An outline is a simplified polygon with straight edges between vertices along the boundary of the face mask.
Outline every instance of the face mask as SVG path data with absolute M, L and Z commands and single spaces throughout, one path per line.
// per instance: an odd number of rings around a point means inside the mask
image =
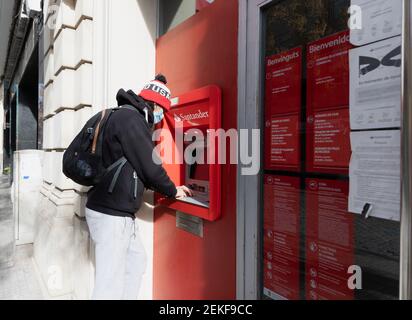
M 164 112 L 162 108 L 159 108 L 155 110 L 153 114 L 154 118 L 154 124 L 158 124 L 159 123 L 163 120 L 164 116 Z

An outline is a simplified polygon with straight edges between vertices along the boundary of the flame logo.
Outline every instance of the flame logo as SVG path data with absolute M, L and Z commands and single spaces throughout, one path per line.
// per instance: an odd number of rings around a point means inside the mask
M 182 119 L 176 114 L 175 113 L 174 118 L 175 122 L 182 122 Z

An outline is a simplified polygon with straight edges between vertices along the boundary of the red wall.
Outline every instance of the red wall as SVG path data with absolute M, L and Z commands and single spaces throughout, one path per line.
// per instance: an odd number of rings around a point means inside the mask
M 176 228 L 175 212 L 159 207 L 155 209 L 154 240 L 154 299 L 235 299 L 236 295 L 236 175 L 237 169 L 235 165 L 224 165 L 222 169 L 222 219 L 216 222 L 204 222 L 204 239 L 199 238 Z M 174 96 L 211 84 L 215 84 L 221 87 L 223 92 L 223 129 L 237 128 L 237 112 L 238 0 L 218 0 L 159 39 L 157 43 L 157 71 L 166 74 L 171 89 Z

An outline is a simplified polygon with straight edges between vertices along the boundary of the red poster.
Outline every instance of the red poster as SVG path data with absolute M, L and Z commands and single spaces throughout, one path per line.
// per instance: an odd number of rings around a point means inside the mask
M 300 162 L 300 123 L 299 114 L 294 114 L 296 115 L 272 117 L 272 119 L 266 121 L 265 136 L 265 169 L 270 170 L 287 170 L 298 171 Z
M 287 177 L 283 176 L 265 175 L 264 194 L 265 198 L 264 211 L 264 280 L 265 294 L 273 298 L 281 298 L 295 300 L 299 299 L 299 263 L 300 197 L 300 179 L 296 177 Z
M 353 215 L 347 212 L 348 202 L 348 182 L 344 181 L 315 179 L 306 179 L 306 283 L 306 299 L 311 300 L 348 300 L 354 298 L 354 293 L 348 286 L 348 268 L 354 264 L 354 236 Z
M 349 51 L 352 47 L 349 41 L 350 36 L 348 31 L 344 31 L 309 44 L 307 50 L 307 101 L 309 110 L 317 110 L 327 108 L 345 106 L 349 106 Z
M 265 94 L 265 105 L 266 119 L 270 119 L 275 115 L 298 112 L 300 111 L 301 103 L 301 88 L 302 54 L 302 48 L 299 47 L 282 53 L 283 54 L 274 55 L 266 58 L 266 71 Z
M 315 172 L 343 174 L 347 174 L 351 155 L 350 140 L 350 133 L 349 112 L 348 108 L 341 108 L 341 109 L 318 112 L 308 116 L 307 127 L 307 170 L 310 172 Z

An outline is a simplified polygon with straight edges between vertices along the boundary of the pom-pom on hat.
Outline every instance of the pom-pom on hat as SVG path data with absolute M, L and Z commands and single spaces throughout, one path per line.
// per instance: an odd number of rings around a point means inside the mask
M 154 80 L 145 85 L 139 95 L 146 100 L 151 101 L 157 104 L 167 111 L 169 111 L 171 107 L 171 93 L 170 89 L 166 86 L 167 80 L 165 76 L 159 73 Z

